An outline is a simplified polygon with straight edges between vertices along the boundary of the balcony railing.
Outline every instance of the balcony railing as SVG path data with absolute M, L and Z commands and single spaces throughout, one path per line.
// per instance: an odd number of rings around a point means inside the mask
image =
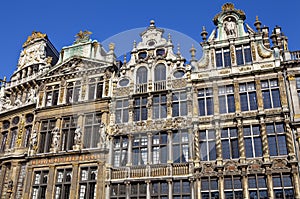
M 291 52 L 284 52 L 284 61 L 299 60 L 300 60 L 300 51 L 295 51 Z
M 166 81 L 165 80 L 163 81 L 158 81 L 154 82 L 154 91 L 166 90 Z
M 136 84 L 135 88 L 135 92 L 138 93 L 146 93 L 147 91 L 147 83 L 142 83 L 144 84 Z
M 117 168 L 113 168 L 111 171 L 111 179 L 115 179 L 134 178 L 153 177 L 166 176 L 171 176 L 188 175 L 189 173 L 189 164 L 187 163 L 175 163 L 173 164 L 163 164 L 147 165 L 149 166 L 143 165 L 136 166 Z

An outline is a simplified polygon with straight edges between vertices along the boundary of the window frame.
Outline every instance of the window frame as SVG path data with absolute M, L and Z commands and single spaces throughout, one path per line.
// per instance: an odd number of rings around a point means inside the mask
M 198 132 L 199 136 L 199 142 L 200 160 L 203 161 L 212 161 L 216 160 L 217 156 L 216 147 L 216 131 L 213 129 L 208 129 L 206 130 L 201 130 Z M 210 143 L 212 143 L 213 147 L 212 149 Z M 206 134 L 204 136 L 200 135 L 202 134 Z M 213 133 L 213 136 L 209 135 Z M 212 150 L 213 148 L 215 150 Z
M 233 113 L 236 111 L 235 106 L 234 90 L 234 86 L 232 85 L 226 85 L 222 86 L 219 86 L 218 89 L 219 108 L 219 112 L 220 114 Z M 224 92 L 221 91 L 224 90 Z
M 238 159 L 240 156 L 239 151 L 238 134 L 238 129 L 235 127 L 227 127 L 229 128 L 225 128 L 221 129 L 221 139 L 222 151 L 222 155 L 223 159 Z M 226 152 L 224 143 L 227 142 L 228 144 L 227 146 L 229 147 L 227 151 Z M 225 154 L 228 154 L 229 156 L 230 157 L 226 157 Z M 225 135 L 225 131 L 227 131 L 227 135 Z
M 73 150 L 74 141 L 75 131 L 77 127 L 77 116 L 64 116 L 66 117 L 62 117 L 62 130 L 61 141 L 61 145 L 60 147 L 61 151 L 68 151 Z
M 199 88 L 197 91 L 198 110 L 198 115 L 201 116 L 205 116 L 214 115 L 214 103 L 213 88 L 211 87 L 207 87 L 209 88 Z M 200 94 L 201 92 L 201 96 Z
M 132 165 L 146 165 L 148 161 L 148 136 L 145 134 L 138 134 L 140 135 L 136 135 L 133 137 L 132 150 Z
M 84 119 L 85 117 L 84 125 L 83 144 L 83 148 L 86 149 L 90 149 L 97 148 L 100 141 L 100 132 L 99 134 L 100 127 L 102 120 L 101 120 L 102 115 L 101 112 L 95 112 L 91 113 L 86 113 Z M 90 131 L 87 129 L 91 129 Z M 90 121 L 89 119 L 90 116 Z
M 162 119 L 167 117 L 167 94 L 165 93 L 160 93 L 158 94 L 154 94 L 153 97 L 152 104 L 153 102 L 152 108 L 153 106 L 152 117 L 154 119 Z
M 115 107 L 115 123 L 119 124 L 120 123 L 127 123 L 129 120 L 129 100 L 126 98 L 122 98 L 124 99 L 117 99 L 115 105 L 116 109 Z M 120 103 L 120 107 L 118 107 L 119 105 Z
M 135 122 L 147 120 L 148 118 L 148 109 L 147 107 L 148 99 L 147 95 L 142 95 L 144 96 L 138 96 L 134 97 L 134 109 L 133 118 Z
M 39 142 L 39 148 L 38 152 L 41 153 L 46 153 L 50 152 L 50 150 L 52 142 L 52 134 L 51 134 L 53 129 L 55 128 L 56 124 L 56 119 L 45 119 L 47 120 L 42 120 L 41 123 L 40 135 Z M 44 124 L 46 125 L 44 130 Z
M 243 134 L 245 146 L 245 152 L 246 158 L 252 158 L 263 157 L 263 149 L 261 136 L 261 132 L 260 125 L 258 124 L 254 124 L 252 125 L 248 125 L 243 127 Z M 249 127 L 249 134 L 246 134 L 246 129 L 248 129 Z M 250 140 L 250 145 L 247 144 L 247 140 Z M 249 154 L 249 150 L 251 149 L 251 153 L 252 155 Z M 258 141 L 261 144 L 257 144 Z M 255 131 L 258 130 L 258 133 Z M 256 129 L 257 128 L 259 129 Z M 258 146 L 259 145 L 261 146 Z
M 38 171 L 34 171 L 33 180 L 32 189 L 31 198 L 34 199 L 46 199 L 46 194 L 47 190 L 48 180 L 49 170 L 40 170 Z M 37 179 L 37 174 L 41 174 L 39 176 L 39 179 Z M 46 177 L 46 182 L 42 181 L 44 180 L 44 177 Z M 34 191 L 37 190 L 37 192 Z
M 95 166 L 84 166 L 80 167 L 80 172 L 79 185 L 79 189 L 78 198 L 81 199 L 92 199 L 96 198 L 97 194 L 97 179 L 98 169 L 97 165 L 93 165 Z M 83 171 L 87 171 L 87 178 L 85 179 L 83 179 Z M 93 172 L 97 173 L 96 174 L 95 178 L 93 180 Z M 81 186 L 85 186 L 84 191 L 84 192 L 82 191 Z M 82 195 L 83 194 L 85 195 Z
M 55 189 L 55 190 L 54 194 L 55 198 L 65 199 L 69 199 L 71 191 L 72 178 L 73 172 L 72 168 L 63 168 L 61 169 L 57 169 L 56 172 Z M 63 176 L 62 177 L 61 182 L 60 179 L 60 172 L 61 172 Z M 70 180 L 67 179 L 69 173 L 71 177 Z M 62 187 L 61 188 L 58 194 L 58 187 Z
M 189 138 L 189 134 L 187 130 L 188 129 L 180 129 L 182 130 L 174 131 L 172 134 L 172 159 L 174 163 L 185 163 L 189 162 L 190 157 Z M 175 149 L 178 147 L 179 149 L 179 151 Z M 180 139 L 175 139 L 175 138 L 179 138 Z M 178 155 L 178 154 L 180 155 L 179 158 Z M 177 159 L 175 157 L 178 157 Z M 178 160 L 180 161 L 177 161 Z
M 257 98 L 256 87 L 255 82 L 243 82 L 239 84 L 239 89 L 240 103 L 240 107 L 241 111 L 251 111 L 256 110 L 258 109 Z M 246 98 L 246 103 L 242 98 L 244 95 Z M 242 87 L 243 84 L 245 86 L 244 89 L 241 89 Z M 246 104 L 248 106 L 246 107 L 241 105 Z
M 261 80 L 261 88 L 262 92 L 263 102 L 264 109 L 279 108 L 281 107 L 279 84 L 278 83 L 278 79 L 268 79 L 266 80 Z M 277 105 L 276 103 L 277 101 Z
M 185 116 L 189 115 L 188 114 L 187 96 L 187 92 L 185 91 L 177 91 L 172 93 L 172 117 Z M 178 111 L 175 111 L 176 110 Z
M 284 156 L 288 155 L 288 151 L 286 137 L 285 126 L 283 122 L 274 122 L 272 123 L 266 123 L 266 132 L 268 140 L 268 144 L 270 155 L 271 156 Z M 275 145 L 271 144 L 271 138 L 274 137 L 275 139 Z M 282 143 L 279 143 L 279 137 L 285 138 L 282 141 Z M 280 128 L 284 131 L 279 131 Z M 273 150 L 275 153 L 274 155 Z M 274 151 L 275 148 L 276 151 Z M 280 126 L 281 126 L 283 127 L 279 127 Z M 283 145 L 285 146 L 282 146 Z

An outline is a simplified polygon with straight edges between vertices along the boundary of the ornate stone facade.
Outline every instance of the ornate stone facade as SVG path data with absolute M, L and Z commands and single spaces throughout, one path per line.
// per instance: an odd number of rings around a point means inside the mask
M 0 97 L 0 198 L 80 198 L 122 199 L 179 198 L 204 199 L 208 198 L 243 198 L 247 199 L 258 198 L 300 198 L 299 177 L 300 105 L 300 56 L 300 52 L 290 52 L 287 47 L 287 39 L 281 31 L 281 27 L 276 27 L 271 35 L 272 46 L 269 41 L 269 27 L 262 28 L 257 16 L 254 24 L 256 31 L 245 23 L 246 16 L 244 11 L 236 9 L 233 4 L 227 3 L 222 6 L 222 11 L 214 17 L 213 21 L 216 26 L 209 38 L 204 26 L 202 33 L 203 56 L 199 61 L 195 57 L 195 48 L 191 47 L 191 59 L 188 63 L 179 51 L 174 53 L 171 36 L 165 38 L 163 29 L 157 28 L 154 21 L 140 35 L 142 40 L 138 43 L 134 42 L 130 60 L 118 61 L 114 53 L 115 45 L 111 44 L 107 52 L 98 41 L 90 39 L 92 33 L 88 31 L 80 31 L 76 36 L 76 40 L 72 45 L 65 47 L 58 53 L 45 34 L 34 31 L 24 44 L 18 63 L 18 68 L 9 81 L 4 78 L 1 84 Z

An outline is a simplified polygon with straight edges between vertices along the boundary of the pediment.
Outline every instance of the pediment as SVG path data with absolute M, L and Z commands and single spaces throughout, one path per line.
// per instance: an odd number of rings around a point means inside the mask
M 44 77 L 60 76 L 64 76 L 69 74 L 80 73 L 87 72 L 85 71 L 92 70 L 101 70 L 101 72 L 105 72 L 105 69 L 110 66 L 110 64 L 104 63 L 97 61 L 85 59 L 79 57 L 75 57 L 55 66 L 51 69 L 48 72 Z

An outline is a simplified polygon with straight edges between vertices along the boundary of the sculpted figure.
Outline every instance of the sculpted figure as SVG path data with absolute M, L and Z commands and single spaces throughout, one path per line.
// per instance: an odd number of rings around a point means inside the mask
M 75 131 L 74 142 L 75 145 L 80 145 L 81 143 L 82 132 L 80 127 L 78 125 Z
M 35 129 L 31 135 L 30 140 L 30 149 L 33 150 L 36 148 L 37 144 L 37 133 Z
M 57 128 L 56 126 L 52 131 L 51 133 L 53 137 L 52 138 L 52 148 L 58 148 L 59 144 L 60 135 L 59 130 L 58 126 Z
M 100 135 L 100 144 L 102 147 L 103 148 L 107 147 L 106 146 L 106 127 L 104 123 L 101 123 L 99 131 Z
M 229 36 L 236 36 L 236 25 L 234 21 L 233 22 L 231 18 L 228 18 L 228 21 L 225 21 L 224 24 L 224 29 L 228 37 Z
M 36 102 L 36 93 L 35 89 L 31 88 L 29 92 L 29 94 L 27 98 L 26 103 Z

